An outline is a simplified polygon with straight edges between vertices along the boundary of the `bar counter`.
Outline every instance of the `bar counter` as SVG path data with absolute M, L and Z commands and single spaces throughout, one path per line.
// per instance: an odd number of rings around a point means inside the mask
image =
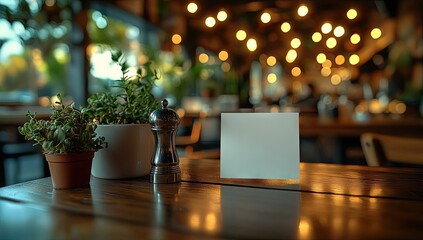
M 53 190 L 50 177 L 0 188 L 0 239 L 263 239 L 415 239 L 423 235 L 423 169 L 405 168 L 393 168 L 307 163 L 301 163 L 300 180 L 220 179 L 220 161 L 203 159 L 197 160 L 181 159 L 182 182 L 177 184 L 150 184 L 147 178 L 123 180 L 105 180 L 92 177 L 90 186 L 69 190 Z

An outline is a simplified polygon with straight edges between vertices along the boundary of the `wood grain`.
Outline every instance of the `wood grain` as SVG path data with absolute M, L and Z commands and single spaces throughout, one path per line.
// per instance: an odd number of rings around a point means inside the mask
M 182 169 L 182 180 L 189 182 L 197 182 L 215 184 L 219 184 L 289 190 L 296 191 L 355 196 L 387 198 L 418 200 L 423 200 L 423 168 L 401 168 L 375 167 L 348 165 L 327 164 L 319 163 L 300 163 L 300 181 L 286 180 L 256 179 L 228 179 L 220 178 L 220 161 L 203 159 L 198 160 L 182 159 L 180 164 Z
M 219 160 L 191 160 L 181 159 L 183 182 L 176 184 L 150 184 L 147 179 L 107 180 L 92 177 L 90 187 L 67 190 L 53 190 L 50 177 L 24 183 L 0 188 L 0 233 L 13 239 L 21 237 L 24 232 L 18 229 L 26 229 L 34 239 L 67 239 L 71 238 L 92 239 L 209 239 L 234 238 L 243 239 L 412 239 L 423 234 L 423 206 L 421 202 L 421 180 L 416 186 L 420 189 L 414 190 L 406 185 L 421 178 L 422 171 L 413 169 L 404 169 L 374 168 L 358 166 L 349 167 L 320 164 L 301 164 L 300 188 L 295 190 L 294 184 L 280 180 L 263 180 L 219 179 Z M 385 187 L 390 183 L 409 190 L 397 190 L 391 191 L 383 189 L 369 194 L 354 194 L 354 186 L 360 189 L 370 189 L 374 186 Z M 322 188 L 313 190 L 316 184 Z

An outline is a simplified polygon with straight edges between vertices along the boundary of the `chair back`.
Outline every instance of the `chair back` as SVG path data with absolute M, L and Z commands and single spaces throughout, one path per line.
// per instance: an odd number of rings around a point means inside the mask
M 365 133 L 361 135 L 361 144 L 368 166 L 387 166 L 391 163 L 418 165 L 423 165 L 423 138 L 416 138 L 400 136 L 394 136 L 372 133 Z

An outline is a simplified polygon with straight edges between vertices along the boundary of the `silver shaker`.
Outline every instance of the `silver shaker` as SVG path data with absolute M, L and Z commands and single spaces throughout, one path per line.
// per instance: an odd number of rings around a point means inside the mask
M 181 170 L 179 166 L 179 160 L 175 146 L 175 138 L 179 123 L 180 123 L 180 119 L 177 113 L 172 109 L 168 108 L 168 101 L 164 98 L 161 102 L 161 109 L 157 109 L 152 112 L 149 117 L 149 122 L 152 129 L 155 141 L 155 149 L 151 160 L 150 183 L 175 183 L 181 181 Z

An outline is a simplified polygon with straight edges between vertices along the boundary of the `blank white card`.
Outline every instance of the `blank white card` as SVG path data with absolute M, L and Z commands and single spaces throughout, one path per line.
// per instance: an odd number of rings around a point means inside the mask
M 241 178 L 264 179 L 299 179 L 299 118 L 298 113 L 221 113 L 221 163 L 220 176 L 223 178 Z

